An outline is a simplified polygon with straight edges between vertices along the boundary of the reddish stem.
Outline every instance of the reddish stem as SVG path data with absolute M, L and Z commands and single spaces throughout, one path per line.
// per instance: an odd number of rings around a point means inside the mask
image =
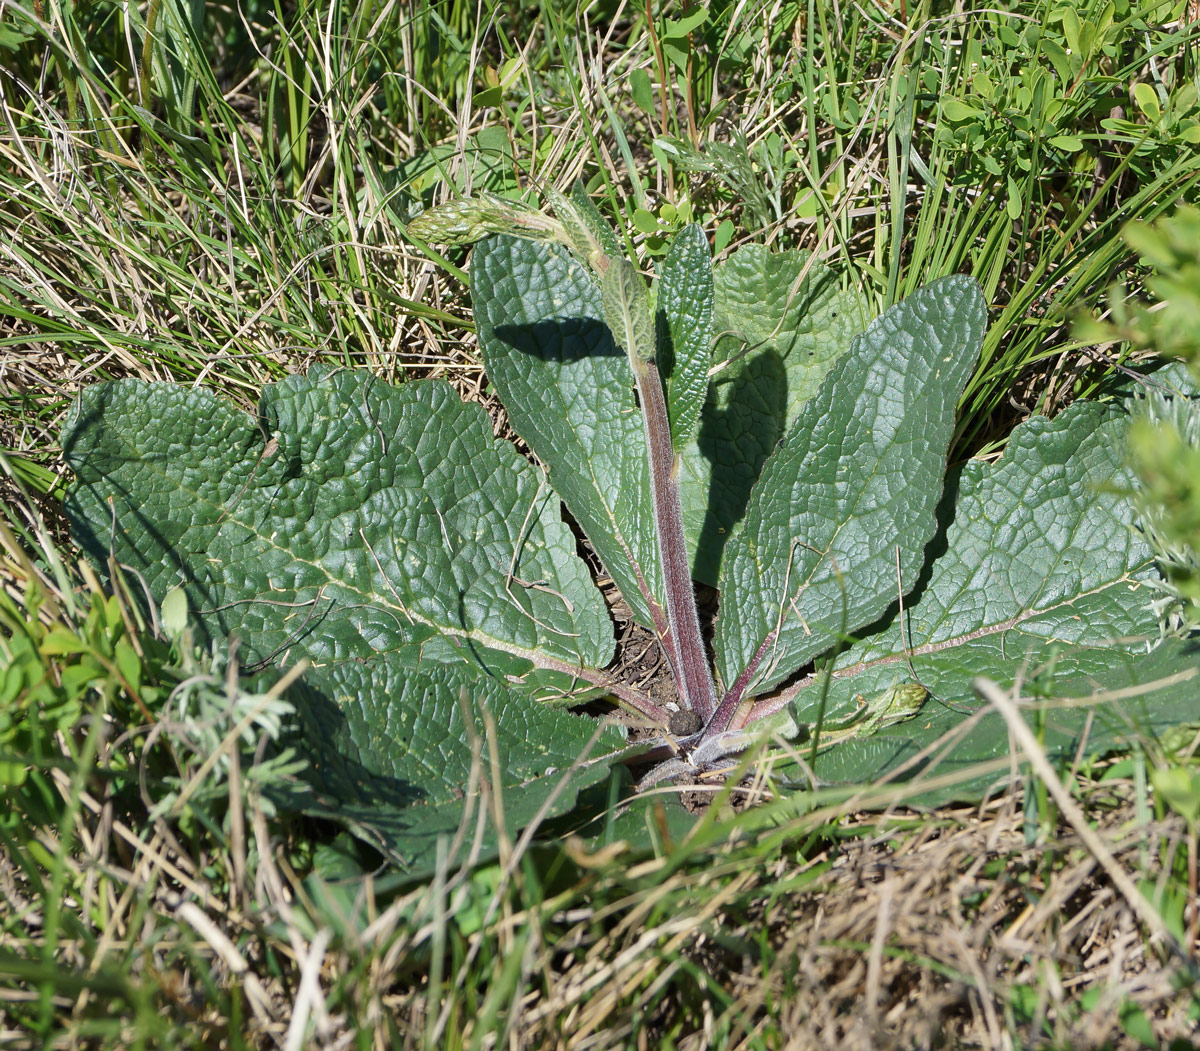
M 665 579 L 665 593 L 669 635 L 663 642 L 680 690 L 682 705 L 708 721 L 716 708 L 715 689 L 701 635 L 683 527 L 682 508 L 678 483 L 678 460 L 672 444 L 669 420 L 659 372 L 653 361 L 642 361 L 631 356 L 642 411 L 649 454 L 651 491 L 659 552 Z
M 774 643 L 778 632 L 773 631 L 768 634 L 743 670 L 728 691 L 705 728 L 705 738 L 725 731 L 729 726 L 767 651 Z

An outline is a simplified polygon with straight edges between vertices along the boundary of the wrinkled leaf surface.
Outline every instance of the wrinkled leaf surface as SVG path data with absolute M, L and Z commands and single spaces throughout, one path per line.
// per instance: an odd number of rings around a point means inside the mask
M 1147 653 L 1160 634 L 1147 580 L 1155 574 L 1150 551 L 1131 521 L 1130 502 L 1115 490 L 1131 481 L 1121 459 L 1128 417 L 1117 407 L 1079 402 L 1052 420 L 1036 417 L 1015 430 L 999 463 L 972 461 L 951 476 L 929 567 L 904 603 L 903 631 L 895 605 L 877 630 L 842 654 L 827 700 L 828 719 L 853 710 L 855 694 L 869 695 L 915 676 L 933 695 L 917 718 L 830 749 L 817 758 L 820 778 L 866 782 L 895 772 L 904 779 L 963 771 L 977 762 L 1006 758 L 1010 751 L 1008 731 L 998 715 L 985 709 L 970 684 L 980 674 L 1009 688 L 1018 683 L 1023 700 L 1046 710 L 1028 713 L 1054 763 L 1070 762 L 1078 750 L 1093 756 L 1118 743 L 1195 717 L 1200 710 L 1200 678 L 1194 643 L 1168 640 Z M 969 782 L 922 795 L 927 802 L 969 796 L 1010 776 L 1008 767 Z M 982 717 L 943 755 L 939 748 L 907 771 L 900 768 L 978 711 Z M 804 690 L 793 706 L 800 723 L 815 722 L 820 685 Z
M 612 625 L 546 481 L 508 443 L 496 441 L 481 407 L 465 405 L 446 383 L 428 380 L 392 387 L 361 373 L 316 369 L 265 388 L 256 419 L 202 389 L 129 380 L 89 387 L 75 404 L 64 428 L 63 448 L 78 477 L 65 506 L 77 540 L 102 565 L 110 553 L 143 581 L 156 601 L 182 583 L 205 635 L 221 643 L 236 635 L 244 664 L 287 664 L 306 657 L 317 666 L 298 696 L 316 734 L 308 738 L 314 811 L 373 826 L 396 857 L 411 862 L 461 816 L 464 797 L 456 794 L 469 746 L 459 702 L 464 694 L 478 719 L 485 702 L 495 718 L 505 786 L 517 816 L 532 812 L 558 790 L 546 767 L 567 767 L 596 729 L 531 698 L 572 686 L 570 667 L 606 665 L 613 651 Z
M 832 368 L 818 392 L 807 401 L 753 488 L 744 520 L 726 547 L 720 583 L 721 609 L 714 640 L 719 673 L 726 686 L 761 652 L 755 692 L 768 690 L 852 631 L 880 616 L 897 594 L 910 590 L 925 560 L 924 549 L 934 532 L 957 400 L 977 358 L 985 324 L 984 302 L 976 283 L 956 274 L 932 283 L 876 319 Z
M 439 836 L 452 842 L 461 829 L 458 859 L 473 850 L 491 850 L 496 842 L 495 802 L 499 799 L 509 837 L 535 820 L 550 819 L 573 808 L 579 791 L 609 775 L 606 762 L 600 761 L 567 775 L 577 758 L 601 759 L 623 746 L 625 736 L 618 728 L 531 702 L 465 666 L 446 666 L 414 671 L 390 654 L 363 663 L 347 662 L 311 674 L 291 695 L 302 713 L 303 746 L 318 773 L 278 800 L 289 807 L 342 822 L 410 868 L 431 865 Z M 498 762 L 492 766 L 489 732 Z
M 691 223 L 676 235 L 663 262 L 657 283 L 657 321 L 659 366 L 665 382 L 673 446 L 678 452 L 693 440 L 707 392 L 713 333 L 713 277 L 709 245 L 701 227 Z

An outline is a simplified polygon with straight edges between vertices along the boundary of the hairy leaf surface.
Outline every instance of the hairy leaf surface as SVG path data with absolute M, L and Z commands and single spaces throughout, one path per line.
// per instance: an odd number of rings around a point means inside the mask
M 559 516 L 555 495 L 509 444 L 494 440 L 481 407 L 464 405 L 447 383 L 428 381 L 391 387 L 362 373 L 313 371 L 308 377 L 291 377 L 264 390 L 257 420 L 202 389 L 127 381 L 88 388 L 64 428 L 64 451 L 78 479 L 66 506 L 80 542 L 102 562 L 109 552 L 142 575 L 154 596 L 183 583 L 206 631 L 214 638 L 240 637 L 245 660 L 307 656 L 317 663 L 403 649 L 409 660 L 474 661 L 510 673 L 518 662 L 555 661 L 601 667 L 612 657 L 612 632 L 604 607 Z
M 767 459 L 804 403 L 813 395 L 835 361 L 866 326 L 867 312 L 859 293 L 839 290 L 836 274 L 801 251 L 771 252 L 762 246 L 744 246 L 714 270 L 714 302 L 712 330 L 717 339 L 708 363 L 721 368 L 711 378 L 692 440 L 681 446 L 680 484 L 686 531 L 692 553 L 695 579 L 716 585 L 723 544 L 744 514 L 749 494 Z
M 713 331 L 713 311 L 714 289 L 710 250 L 702 228 L 696 224 L 689 224 L 674 239 L 662 265 L 657 284 L 657 333 L 659 368 L 665 378 L 673 447 L 678 451 L 692 443 L 707 393 Z
M 844 635 L 881 616 L 897 593 L 910 591 L 924 562 L 924 547 L 933 535 L 957 400 L 978 355 L 985 322 L 983 297 L 972 280 L 956 275 L 936 281 L 877 318 L 832 368 L 818 392 L 805 405 L 753 488 L 744 521 L 727 545 L 720 581 L 721 605 L 714 642 L 719 672 L 727 687 L 758 654 L 762 658 L 753 691 L 767 690 L 828 649 Z M 897 549 L 901 569 L 897 585 Z
M 654 321 L 648 289 L 636 267 L 626 259 L 617 258 L 610 261 L 609 267 L 601 281 L 601 291 L 605 320 L 617 344 L 631 357 L 644 361 L 652 360 L 654 352 Z

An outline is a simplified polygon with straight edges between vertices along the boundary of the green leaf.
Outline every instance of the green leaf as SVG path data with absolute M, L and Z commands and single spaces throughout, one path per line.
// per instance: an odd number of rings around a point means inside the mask
M 643 112 L 652 116 L 654 115 L 654 103 L 652 86 L 650 78 L 645 69 L 639 68 L 632 71 L 630 75 L 630 84 L 631 96 L 634 102 Z
M 563 250 L 501 236 L 479 244 L 472 258 L 472 292 L 481 350 L 488 376 L 502 398 L 514 428 L 547 467 L 552 484 L 586 534 L 640 623 L 653 627 L 665 607 L 649 489 L 646 444 L 629 361 L 617 348 L 605 323 L 599 288 L 586 271 Z
M 483 89 L 475 94 L 472 99 L 472 104 L 478 108 L 495 108 L 501 105 L 503 101 L 503 90 L 497 86 Z
M 907 762 L 982 706 L 969 685 L 980 674 L 1007 686 L 1018 680 L 1024 696 L 1045 710 L 1031 713 L 1052 762 L 1071 762 L 1086 732 L 1087 754 L 1096 755 L 1122 741 L 1195 718 L 1200 679 L 1190 644 L 1169 639 L 1147 654 L 1147 640 L 1159 637 L 1157 618 L 1149 606 L 1156 593 L 1142 583 L 1155 575 L 1149 548 L 1132 526 L 1128 501 L 1112 490 L 1131 481 L 1121 459 L 1127 418 L 1118 408 L 1079 402 L 1053 420 L 1037 417 L 1014 430 L 1003 458 L 994 465 L 973 460 L 949 478 L 940 532 L 929 548 L 935 557 L 904 605 L 903 630 L 894 605 L 878 631 L 840 656 L 827 701 L 831 719 L 853 706 L 852 698 L 916 676 L 933 694 L 919 717 L 869 738 L 850 741 L 821 755 L 817 774 L 831 780 L 876 779 Z M 943 755 L 904 772 L 906 779 L 922 772 L 953 773 L 1009 755 L 1009 733 L 997 714 L 989 712 Z M 927 803 L 968 796 L 1009 776 L 1005 769 L 921 796 Z M 794 705 L 797 722 L 813 722 L 818 701 L 816 690 L 804 690 Z M 1087 702 L 1066 707 L 1038 698 L 1083 698 Z M 1104 697 L 1104 691 L 1128 690 L 1127 697 Z
M 905 605 L 908 645 L 953 648 L 965 642 L 964 636 L 994 639 L 1007 635 L 1005 649 L 1025 655 L 1029 635 L 1075 644 L 1099 631 L 1104 638 L 1158 631 L 1147 602 L 1137 598 L 1138 581 L 1152 574 L 1149 548 L 1132 528 L 1128 502 L 1111 489 L 1133 484 L 1123 459 L 1128 417 L 1119 407 L 1079 401 L 1053 420 L 1036 416 L 1012 431 L 1005 454 L 995 465 L 973 460 L 949 476 L 942 537 L 935 544 L 936 557 L 916 593 Z M 840 663 L 875 662 L 903 651 L 898 624 L 893 623 L 858 645 Z M 991 670 L 981 666 L 976 673 L 991 675 Z
M 947 98 L 942 101 L 941 106 L 943 115 L 947 120 L 957 123 L 980 118 L 984 112 L 979 108 L 964 101 L 954 98 Z
M 308 780 L 275 797 L 276 804 L 343 823 L 409 868 L 432 868 L 438 837 L 449 839 L 465 824 L 465 841 L 459 843 L 459 858 L 478 845 L 486 857 L 496 845 L 495 800 L 499 795 L 509 837 L 535 820 L 569 812 L 580 789 L 608 776 L 607 763 L 599 762 L 566 776 L 578 757 L 600 758 L 622 747 L 625 737 L 618 728 L 556 710 L 512 691 L 464 665 L 414 671 L 393 655 L 382 655 L 363 663 L 345 662 L 307 676 L 305 682 L 288 693 L 302 717 L 295 744 L 311 761 Z M 497 753 L 498 765 L 492 768 L 488 734 Z M 489 790 L 479 792 L 480 779 Z
M 550 815 L 570 806 L 578 787 L 605 775 L 603 764 L 567 784 L 549 768 L 566 769 L 598 730 L 596 722 L 563 715 L 532 697 L 569 684 L 574 667 L 606 665 L 613 651 L 611 622 L 543 476 L 507 443 L 493 439 L 487 415 L 438 380 L 389 386 L 363 373 L 318 369 L 265 388 L 256 419 L 202 389 L 127 380 L 91 387 L 74 403 L 64 429 L 63 449 L 78 477 L 65 506 L 78 542 L 101 564 L 109 551 L 142 579 L 158 602 L 181 585 L 205 635 L 220 641 L 236 635 L 247 663 L 308 659 L 316 665 L 297 692 L 308 727 L 298 741 L 313 763 L 287 804 L 367 831 L 402 863 L 429 864 L 436 837 L 453 832 L 480 796 L 463 792 L 474 733 L 486 732 L 485 704 L 494 720 L 506 817 L 512 832 L 547 804 Z M 611 752 L 621 735 L 609 727 L 597 739 Z
M 644 208 L 637 208 L 632 212 L 631 220 L 634 226 L 639 232 L 650 235 L 658 233 L 660 229 L 658 218 L 654 213 Z
M 114 646 L 114 659 L 118 669 L 128 685 L 135 691 L 140 689 L 142 678 L 142 664 L 140 659 L 130 643 L 124 639 L 119 639 Z
M 1155 1049 L 1161 1046 L 1155 1027 L 1151 1024 L 1145 1012 L 1137 1002 L 1128 998 L 1123 998 L 1118 1013 L 1122 1027 L 1128 1036 L 1139 1043 L 1145 1048 Z
M 804 403 L 814 394 L 830 368 L 866 324 L 867 309 L 859 293 L 840 290 L 835 274 L 802 251 L 772 252 L 760 245 L 744 246 L 714 270 L 714 329 L 718 337 L 712 358 L 722 368 L 711 379 L 696 438 L 680 450 L 680 485 L 687 539 L 693 554 L 693 576 L 715 585 L 724 543 L 744 513 L 749 494 L 766 460 Z
M 616 256 L 621 254 L 621 247 L 616 233 L 606 221 L 588 194 L 582 181 L 577 181 L 572 188 L 570 199 L 588 230 L 608 256 Z
M 545 194 L 553 207 L 558 220 L 562 225 L 562 235 L 557 239 L 571 249 L 578 260 L 590 270 L 602 269 L 607 266 L 607 257 L 619 255 L 613 232 L 604 221 L 581 185 L 577 183 L 569 197 L 549 186 Z M 518 230 L 502 231 L 519 235 Z
M 64 625 L 56 625 L 48 631 L 39 648 L 43 654 L 50 656 L 62 656 L 85 653 L 89 651 L 88 643 Z
M 731 241 L 736 230 L 735 226 L 730 219 L 724 219 L 719 225 L 714 235 L 713 250 L 718 253 L 724 250 Z
M 984 73 L 981 72 L 974 75 L 971 79 L 972 90 L 978 95 L 986 100 L 990 101 L 996 96 L 996 89 L 991 79 Z
M 1152 85 L 1144 82 L 1139 82 L 1133 85 L 1132 91 L 1135 102 L 1144 115 L 1151 121 L 1157 121 L 1161 116 L 1161 107 L 1157 93 Z
M 657 285 L 657 341 L 660 372 L 666 378 L 668 411 L 673 445 L 677 451 L 694 437 L 707 392 L 713 330 L 713 277 L 708 243 L 700 226 L 690 223 L 675 237 L 662 266 Z
M 633 358 L 644 362 L 653 360 L 655 348 L 654 320 L 647 286 L 636 267 L 626 259 L 618 257 L 609 260 L 609 266 L 601 280 L 601 290 L 604 318 L 618 346 Z
M 471 244 L 492 233 L 509 233 L 538 240 L 552 240 L 560 236 L 563 229 L 536 209 L 517 201 L 511 201 L 490 193 L 482 192 L 477 196 L 448 202 L 419 214 L 407 224 L 406 233 L 410 238 L 420 241 L 459 245 Z
M 897 548 L 901 567 L 901 593 L 910 591 L 924 560 L 924 546 L 933 535 L 957 401 L 978 355 L 986 318 L 982 295 L 973 280 L 957 275 L 938 280 L 878 317 L 837 362 L 816 395 L 808 400 L 754 487 L 742 526 L 729 542 L 721 572 L 721 607 L 714 640 L 718 670 L 727 687 L 760 652 L 763 658 L 752 692 L 767 690 L 828 649 L 843 635 L 881 616 L 897 591 Z
M 1155 768 L 1150 775 L 1151 782 L 1157 794 L 1173 809 L 1182 816 L 1189 825 L 1195 826 L 1200 819 L 1200 771 L 1180 765 Z
M 10 51 L 16 51 L 34 37 L 37 31 L 34 26 L 19 26 L 11 24 L 0 25 L 0 49 Z M 0 784 L 4 779 L 0 778 Z
M 1015 220 L 1019 218 L 1023 211 L 1022 195 L 1020 186 L 1011 173 L 1007 177 L 1007 187 L 1006 212 L 1010 218 Z
M 1083 147 L 1083 141 L 1078 136 L 1072 135 L 1058 135 L 1053 137 L 1049 141 L 1050 145 L 1063 150 L 1064 152 L 1073 153 L 1080 151 Z
M 601 667 L 612 657 L 611 625 L 548 486 L 509 444 L 495 440 L 482 408 L 464 404 L 446 383 L 428 381 L 392 387 L 361 373 L 314 369 L 307 378 L 294 376 L 264 389 L 257 420 L 202 389 L 124 381 L 90 387 L 74 405 L 64 428 L 63 449 L 78 478 L 65 506 L 79 544 L 102 565 L 109 551 L 140 575 L 157 601 L 182 583 L 208 637 L 239 636 L 246 662 L 308 658 L 317 664 L 370 657 L 383 650 L 404 653 L 406 661 L 477 662 L 498 673 L 521 674 L 548 661 Z
M 1062 29 L 1067 45 L 1071 52 L 1076 53 L 1080 51 L 1079 41 L 1080 33 L 1080 20 L 1075 10 L 1069 7 L 1064 6 L 1057 9 L 1057 13 L 1061 16 Z
M 1043 53 L 1050 61 L 1062 85 L 1070 85 L 1072 78 L 1071 57 L 1058 42 L 1048 37 L 1044 37 L 1041 41 L 1041 48 Z
M 494 191 L 520 191 L 512 182 L 512 148 L 503 126 L 490 126 L 466 139 L 465 143 L 443 143 L 416 153 L 391 169 L 382 169 L 376 174 L 371 164 L 365 165 L 364 176 L 378 178 L 377 194 L 383 198 L 383 206 L 398 223 L 407 223 L 412 205 L 419 200 L 425 207 L 432 203 L 434 189 L 446 179 L 456 192 L 465 193 L 469 188 L 477 195 L 481 190 Z M 449 174 L 453 157 L 462 162 L 455 167 L 452 181 Z
M 160 615 L 164 633 L 171 639 L 181 637 L 186 627 L 188 611 L 186 591 L 180 587 L 176 587 L 169 590 L 164 597 L 160 605 Z
M 710 14 L 706 7 L 701 7 L 689 14 L 679 19 L 666 19 L 663 28 L 663 37 L 669 39 L 679 39 L 684 37 L 706 23 Z

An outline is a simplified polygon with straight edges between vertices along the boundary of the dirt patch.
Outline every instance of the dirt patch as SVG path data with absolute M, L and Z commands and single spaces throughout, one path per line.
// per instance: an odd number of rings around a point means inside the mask
M 528 1019 L 571 1018 L 570 1036 L 556 1040 L 536 1023 L 521 1034 L 520 1046 L 622 1047 L 621 1034 L 641 1030 L 637 989 L 647 986 L 645 954 L 623 951 L 635 942 L 677 946 L 680 976 L 670 982 L 675 991 L 656 999 L 649 1045 L 684 1049 L 777 1047 L 850 1049 L 1063 1047 L 1068 1048 L 1137 1048 L 1139 1033 L 1161 1046 L 1194 1038 L 1188 965 L 1146 936 L 1127 903 L 1067 826 L 1042 831 L 1031 844 L 1020 795 L 1010 795 L 988 807 L 845 817 L 834 842 L 811 853 L 784 842 L 777 860 L 748 868 L 714 854 L 703 868 L 677 871 L 672 907 L 653 924 L 626 922 L 622 911 L 606 905 L 601 935 L 585 921 L 558 935 L 595 939 L 586 951 L 527 1002 Z M 1121 863 L 1136 871 L 1167 842 L 1182 842 L 1182 822 L 1138 823 L 1134 804 L 1092 800 L 1088 810 Z M 721 990 L 724 1004 L 704 990 Z

